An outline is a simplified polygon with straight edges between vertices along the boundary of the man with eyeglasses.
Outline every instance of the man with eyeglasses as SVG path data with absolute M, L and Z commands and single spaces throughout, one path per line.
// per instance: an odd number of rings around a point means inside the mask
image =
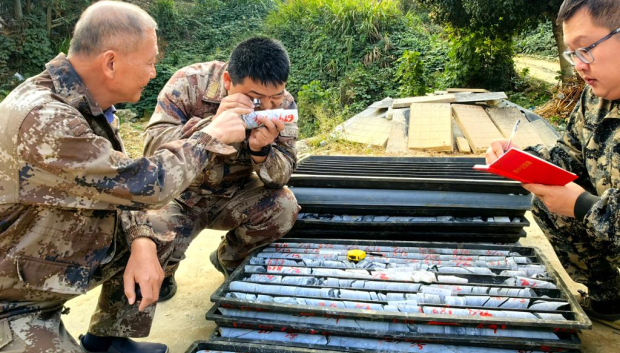
M 533 194 L 532 214 L 549 240 L 566 270 L 575 281 L 585 284 L 589 290 L 589 295 L 582 294 L 582 305 L 590 317 L 616 328 L 620 328 L 620 276 L 618 270 L 620 263 L 620 34 L 620 7 L 617 0 L 565 0 L 560 9 L 557 21 L 563 24 L 564 36 L 568 49 L 564 55 L 574 66 L 587 85 L 568 122 L 566 130 L 554 146 L 535 146 L 525 150 L 578 175 L 577 181 L 563 186 L 549 186 L 525 183 L 523 187 Z M 493 161 L 503 154 L 506 140 L 499 140 L 492 143 L 486 154 L 487 164 Z
M 216 155 L 205 167 L 199 178 L 173 202 L 160 210 L 148 212 L 154 231 L 165 236 L 175 236 L 175 251 L 168 265 L 180 262 L 190 242 L 204 229 L 228 230 L 217 250 L 210 255 L 211 264 L 226 277 L 255 249 L 281 238 L 291 229 L 297 217 L 299 207 L 293 193 L 285 187 L 297 163 L 295 144 L 298 133 L 297 124 L 259 118 L 263 126 L 247 131 L 243 141 L 230 144 L 233 153 Z M 212 124 L 228 111 L 242 112 L 247 110 L 284 109 L 296 109 L 292 95 L 285 89 L 290 69 L 288 53 L 281 43 L 270 38 L 255 37 L 243 41 L 234 48 L 227 63 L 218 61 L 193 64 L 176 72 L 159 94 L 157 105 L 145 132 L 145 156 L 151 155 L 168 142 L 189 137 L 195 131 Z M 175 268 L 167 272 L 160 291 L 159 301 L 167 300 L 174 296 L 177 286 L 174 277 Z M 229 122 L 245 129 L 242 119 Z

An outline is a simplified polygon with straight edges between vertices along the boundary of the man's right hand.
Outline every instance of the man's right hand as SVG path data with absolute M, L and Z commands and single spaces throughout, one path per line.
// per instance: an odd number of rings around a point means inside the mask
M 213 117 L 211 123 L 201 130 L 224 143 L 229 144 L 244 141 L 246 134 L 246 127 L 240 116 L 241 115 L 252 113 L 253 109 L 241 108 L 236 108 L 231 110 L 225 111 L 220 114 Z
M 237 109 L 237 108 L 254 110 L 254 105 L 250 97 L 244 94 L 240 93 L 236 93 L 231 95 L 224 97 L 221 101 L 217 111 L 214 117 L 218 117 L 221 114 L 229 110 Z
M 164 276 L 164 272 L 158 258 L 156 245 L 150 238 L 141 237 L 135 239 L 131 246 L 131 253 L 123 276 L 124 286 L 124 292 L 130 305 L 134 304 L 138 298 L 137 298 L 135 289 L 138 284 L 142 296 L 139 307 L 140 312 L 150 305 L 156 302 L 159 296 L 159 292 Z
M 486 164 L 490 164 L 492 163 L 505 153 L 508 141 L 507 139 L 499 139 L 491 142 L 490 146 L 485 153 Z M 518 148 L 520 147 L 512 143 L 510 147 Z

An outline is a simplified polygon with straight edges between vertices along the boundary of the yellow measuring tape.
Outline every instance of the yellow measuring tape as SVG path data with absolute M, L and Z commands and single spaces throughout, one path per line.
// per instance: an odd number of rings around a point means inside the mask
M 354 262 L 358 262 L 364 259 L 366 255 L 366 252 L 362 250 L 356 249 L 354 250 L 350 250 L 347 252 L 347 256 L 348 260 Z

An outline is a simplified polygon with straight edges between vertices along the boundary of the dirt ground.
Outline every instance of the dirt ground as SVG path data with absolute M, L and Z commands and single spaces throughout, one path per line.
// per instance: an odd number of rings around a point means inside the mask
M 519 72 L 525 68 L 529 68 L 529 75 L 550 84 L 556 84 L 558 81 L 557 76 L 559 76 L 560 66 L 559 62 L 555 62 L 522 56 L 518 56 L 514 58 L 515 67 Z
M 155 322 L 149 337 L 142 340 L 164 343 L 170 346 L 170 353 L 184 353 L 194 341 L 208 338 L 215 328 L 215 324 L 206 320 L 205 315 L 212 305 L 208 297 L 223 283 L 223 276 L 212 267 L 208 260 L 208 254 L 216 248 L 223 231 L 204 231 L 190 246 L 186 259 L 182 263 L 176 277 L 179 288 L 175 297 L 168 301 L 158 305 Z M 594 321 L 592 331 L 585 331 L 581 334 L 583 353 L 611 353 L 620 351 L 620 333 Z M 87 330 L 90 316 L 94 309 L 99 293 L 99 288 L 85 295 L 68 302 L 71 312 L 63 318 L 68 331 L 76 337 Z M 553 264 L 554 268 L 558 270 L 575 295 L 581 286 L 573 282 L 562 268 L 549 243 L 528 213 L 528 218 L 533 225 L 527 229 L 527 237 L 521 239 L 520 243 L 524 246 L 531 246 L 540 248 Z

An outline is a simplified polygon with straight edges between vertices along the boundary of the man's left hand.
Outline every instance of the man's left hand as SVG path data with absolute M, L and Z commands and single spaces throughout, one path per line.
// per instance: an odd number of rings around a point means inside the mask
M 131 248 L 131 254 L 126 267 L 123 278 L 124 282 L 124 291 L 130 305 L 134 304 L 136 300 L 135 285 L 138 284 L 142 295 L 142 300 L 140 301 L 139 310 L 141 311 L 158 300 L 160 288 L 164 277 L 164 272 L 158 258 L 156 244 L 150 239 L 143 237 L 135 239 L 132 243 Z
M 580 186 L 572 182 L 564 186 L 551 186 L 539 184 L 522 184 L 523 188 L 529 191 L 541 200 L 549 210 L 551 212 L 562 216 L 575 217 L 574 210 L 577 198 L 586 190 Z
M 249 138 L 249 146 L 251 150 L 256 151 L 260 151 L 264 147 L 273 143 L 278 136 L 280 132 L 284 130 L 285 126 L 283 122 L 278 120 L 271 120 L 267 117 L 259 116 L 256 120 L 264 125 L 254 129 L 253 129 Z

